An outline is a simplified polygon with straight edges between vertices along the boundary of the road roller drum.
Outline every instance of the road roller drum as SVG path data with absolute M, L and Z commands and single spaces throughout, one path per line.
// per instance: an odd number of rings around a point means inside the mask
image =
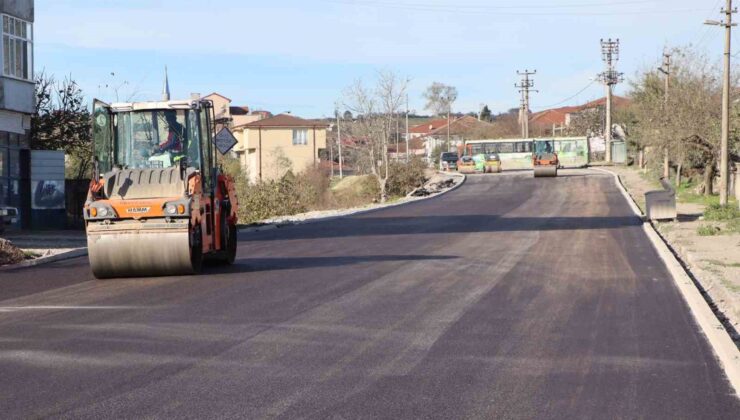
M 236 254 L 236 230 L 238 201 L 233 180 L 215 164 L 215 152 L 227 153 L 236 141 L 226 127 L 214 136 L 215 120 L 213 102 L 197 98 L 184 101 L 173 101 L 106 104 L 96 100 L 93 107 L 94 172 L 84 209 L 90 266 L 96 278 L 176 275 L 198 273 L 205 258 L 232 264 Z

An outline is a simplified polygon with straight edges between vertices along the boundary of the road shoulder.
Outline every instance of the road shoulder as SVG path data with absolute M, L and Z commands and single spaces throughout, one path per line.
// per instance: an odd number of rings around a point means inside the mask
M 458 173 L 442 173 L 455 180 L 455 183 L 449 188 L 431 194 L 420 196 L 414 196 L 410 195 L 396 201 L 388 203 L 376 204 L 365 206 L 346 209 L 340 209 L 321 211 L 315 211 L 287 216 L 282 216 L 264 220 L 254 225 L 243 226 L 238 230 L 241 232 L 254 232 L 294 225 L 301 224 L 327 221 L 338 218 L 362 214 L 407 204 L 430 199 L 441 196 L 455 190 L 461 186 L 467 178 L 466 175 Z
M 652 223 L 644 222 L 643 227 L 644 231 L 665 264 L 701 330 L 707 338 L 722 366 L 729 381 L 735 390 L 736 395 L 740 396 L 740 352 L 737 345 L 723 324 L 717 317 L 711 307 L 678 258 L 677 252 L 671 249 L 671 244 L 662 237 L 656 227 Z M 643 215 L 636 201 L 627 188 L 622 182 L 617 172 L 606 168 L 592 168 L 613 175 L 618 188 L 636 215 L 642 217 Z

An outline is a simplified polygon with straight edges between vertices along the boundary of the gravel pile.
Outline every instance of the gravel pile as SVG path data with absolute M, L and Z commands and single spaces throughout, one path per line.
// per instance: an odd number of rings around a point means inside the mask
M 456 184 L 455 180 L 452 178 L 445 178 L 447 179 L 436 181 L 431 181 L 423 186 L 416 189 L 409 194 L 409 196 L 418 197 L 426 196 L 438 193 L 443 191 L 452 187 Z

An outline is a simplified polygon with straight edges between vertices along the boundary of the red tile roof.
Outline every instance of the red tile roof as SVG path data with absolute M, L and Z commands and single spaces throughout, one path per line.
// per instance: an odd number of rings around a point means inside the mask
M 409 151 L 417 150 L 421 150 L 425 149 L 425 144 L 423 138 L 414 138 L 409 140 Z M 398 152 L 406 152 L 406 144 L 405 140 L 399 140 L 398 147 Z M 391 141 L 388 146 L 389 152 L 396 152 L 395 147 L 396 145 L 394 141 Z
M 587 103 L 579 107 L 580 110 L 592 108 L 599 106 L 604 106 L 607 98 L 603 97 Z M 630 100 L 627 98 L 615 95 L 612 95 L 612 106 L 619 107 L 627 105 L 630 103 Z
M 568 106 L 544 110 L 533 114 L 531 117 L 532 122 L 551 125 L 552 124 L 556 124 L 561 125 L 565 124 L 566 114 L 574 113 L 600 106 L 604 106 L 607 98 L 603 97 L 578 106 Z M 620 107 L 628 105 L 631 101 L 627 98 L 614 95 L 612 98 L 612 105 L 615 107 Z
M 409 133 L 420 134 L 426 134 L 438 129 L 447 125 L 447 119 L 437 119 L 435 120 L 431 120 L 422 124 L 417 125 L 409 128 Z
M 567 112 L 565 112 L 559 109 L 553 109 L 549 110 L 545 110 L 535 114 L 531 117 L 531 121 L 533 122 L 545 124 L 564 124 L 566 117 Z
M 452 120 L 449 126 L 450 134 L 455 135 L 467 135 L 476 132 L 480 132 L 492 129 L 494 125 L 485 121 L 481 121 L 474 117 L 470 116 L 463 116 Z M 426 134 L 429 135 L 446 134 L 447 130 L 447 123 Z

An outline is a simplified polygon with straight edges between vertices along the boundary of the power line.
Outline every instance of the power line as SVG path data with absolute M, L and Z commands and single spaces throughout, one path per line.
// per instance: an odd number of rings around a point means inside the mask
M 616 2 L 600 2 L 580 3 L 551 5 L 553 4 L 527 5 L 474 5 L 456 4 L 453 6 L 438 4 L 406 2 L 395 2 L 379 0 L 361 0 L 357 1 L 345 0 L 332 0 L 333 3 L 354 4 L 360 5 L 363 4 L 373 4 L 385 6 L 421 7 L 431 9 L 471 9 L 478 10 L 493 9 L 497 10 L 516 9 L 524 10 L 535 9 L 561 9 L 587 7 L 601 8 L 637 4 L 654 4 L 665 3 L 668 1 L 654 0 L 631 0 Z
M 589 82 L 586 86 L 571 96 L 556 103 L 545 106 L 540 107 L 537 109 L 544 110 L 548 109 L 562 104 L 571 100 L 579 95 L 585 91 L 594 84 L 598 80 L 594 79 Z
M 698 33 L 703 33 L 700 39 L 696 44 L 697 48 L 701 46 L 707 40 L 709 36 L 713 31 L 708 26 L 702 26 Z M 715 14 L 714 12 L 720 4 L 722 0 L 718 0 L 710 10 L 709 15 L 705 18 L 708 19 Z
M 673 14 L 703 11 L 705 9 L 672 9 L 667 11 L 663 9 L 649 10 L 624 10 L 585 12 L 572 11 L 556 12 L 533 12 L 530 10 L 540 10 L 547 7 L 520 6 L 516 7 L 510 5 L 509 10 L 520 10 L 520 12 L 501 12 L 495 10 L 508 10 L 495 6 L 459 6 L 435 5 L 412 3 L 397 3 L 367 0 L 354 2 L 338 0 L 323 0 L 328 3 L 367 7 L 425 12 L 436 12 L 462 14 L 485 14 L 503 16 L 612 16 L 616 15 Z M 594 4 L 590 6 L 602 10 L 611 4 Z M 588 7 L 584 5 L 570 7 Z

